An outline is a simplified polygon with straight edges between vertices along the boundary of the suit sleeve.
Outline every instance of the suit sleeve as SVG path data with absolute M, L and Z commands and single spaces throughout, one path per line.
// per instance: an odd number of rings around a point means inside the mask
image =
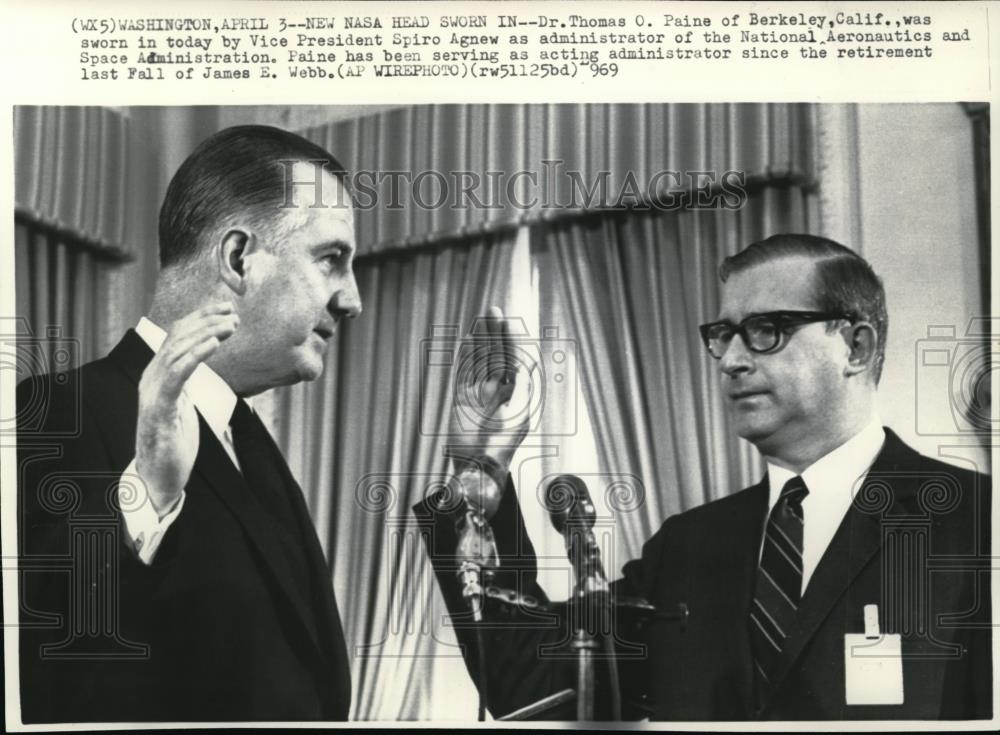
M 147 607 L 164 566 L 146 567 L 137 556 L 123 527 L 119 504 L 119 483 L 124 467 L 114 459 L 96 409 L 86 404 L 80 392 L 79 372 L 30 379 L 18 386 L 18 496 L 21 708 L 23 722 L 65 722 L 103 720 L 146 719 L 155 709 L 156 693 L 149 660 L 145 625 L 151 613 Z M 127 690 L 128 698 L 115 694 Z
M 620 639 L 617 643 L 623 719 L 636 719 L 650 717 L 656 710 L 656 693 L 650 685 L 654 678 L 649 656 L 649 643 L 657 625 L 677 625 L 677 620 L 664 621 L 663 613 L 676 614 L 677 610 L 657 610 L 652 615 L 636 616 L 625 608 L 620 623 L 615 627 Z M 616 598 L 627 597 L 657 603 L 663 596 L 664 579 L 662 575 L 670 550 L 670 542 L 675 539 L 675 519 L 667 519 L 658 531 L 644 543 L 640 557 L 626 563 L 623 568 L 623 577 L 612 584 L 612 592 Z M 637 646 L 643 650 L 641 654 L 636 651 Z
M 491 521 L 501 563 L 492 584 L 534 598 L 548 611 L 540 612 L 486 600 L 482 641 L 487 653 L 485 671 L 490 711 L 497 718 L 565 689 L 576 689 L 576 664 L 570 645 L 574 616 L 571 604 L 550 602 L 537 581 L 537 563 L 533 546 L 525 528 L 513 483 L 509 477 L 497 512 Z M 424 541 L 456 631 L 471 678 L 482 689 L 476 628 L 467 612 L 456 573 L 455 551 L 457 539 L 452 519 L 436 507 L 433 497 L 413 508 L 423 530 Z M 619 661 L 624 719 L 642 717 L 648 714 L 641 702 L 645 697 L 643 682 L 644 661 L 633 656 Z M 626 577 L 611 585 L 616 594 L 642 596 L 642 591 L 655 574 L 653 559 L 660 542 L 649 542 L 650 556 L 626 564 Z M 615 640 L 621 647 L 624 643 L 634 655 L 639 634 L 633 615 L 616 616 Z M 597 716 L 608 718 L 609 682 L 605 659 L 599 658 L 596 665 L 598 691 Z M 541 719 L 574 719 L 575 706 L 572 702 L 541 715 Z
M 147 565 L 151 564 L 161 543 L 167 532 L 182 510 L 187 493 L 183 490 L 173 506 L 161 519 L 153 506 L 145 498 L 145 493 L 138 493 L 134 503 L 128 503 L 134 494 L 131 488 L 135 482 L 141 487 L 145 482 L 137 472 L 134 458 L 122 474 L 119 484 L 119 503 L 126 535 L 140 561 Z
M 485 671 L 490 713 L 499 717 L 573 685 L 570 669 L 565 662 L 544 654 L 548 646 L 557 645 L 562 637 L 560 616 L 549 613 L 525 613 L 487 600 L 481 630 L 486 659 Z M 419 526 L 471 677 L 482 692 L 478 633 L 463 599 L 456 573 L 458 566 L 455 555 L 458 539 L 452 517 L 441 506 L 441 496 L 435 496 L 413 507 Z M 491 522 L 500 559 L 500 566 L 492 580 L 493 585 L 533 597 L 544 606 L 550 602 L 536 581 L 537 569 L 535 553 L 524 526 L 512 481 L 508 478 L 500 505 Z
M 993 715 L 993 682 L 991 578 L 992 570 L 990 564 L 964 575 L 966 579 L 964 603 L 970 613 L 961 637 L 962 655 L 949 660 L 946 666 L 942 699 L 942 719 L 991 719 Z M 991 477 L 976 475 L 973 482 L 978 500 L 975 509 L 978 545 L 976 556 L 981 559 L 991 560 Z

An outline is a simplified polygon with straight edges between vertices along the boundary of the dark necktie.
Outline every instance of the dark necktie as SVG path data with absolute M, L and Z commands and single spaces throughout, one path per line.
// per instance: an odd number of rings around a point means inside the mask
M 800 600 L 802 581 L 803 512 L 801 501 L 809 492 L 800 476 L 789 480 L 782 489 L 779 499 L 771 511 L 767 522 L 749 624 L 758 695 L 768 692 L 770 681 L 785 641 L 794 625 Z
M 330 585 L 326 564 L 315 565 L 310 562 L 309 547 L 309 536 L 316 538 L 303 506 L 300 512 L 296 512 L 296 505 L 302 505 L 301 490 L 289 473 L 283 456 L 263 423 L 243 399 L 238 399 L 231 421 L 233 445 L 246 484 L 269 518 L 277 545 L 287 560 L 291 578 L 312 613 L 319 609 L 316 604 L 321 594 L 319 584 Z
M 260 419 L 243 399 L 238 399 L 230 422 L 235 452 L 245 480 L 251 491 L 272 518 L 279 523 L 284 531 L 295 534 L 297 529 L 284 478 L 277 463 L 285 461 L 278 454 L 267 430 Z

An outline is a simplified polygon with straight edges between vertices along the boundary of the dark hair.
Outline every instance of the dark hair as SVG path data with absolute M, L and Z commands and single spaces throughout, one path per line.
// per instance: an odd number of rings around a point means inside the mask
M 815 285 L 818 310 L 844 313 L 853 320 L 870 322 L 877 334 L 877 345 L 873 373 L 876 385 L 880 378 L 884 361 L 888 321 L 884 288 L 882 282 L 865 259 L 852 250 L 830 239 L 806 234 L 778 234 L 752 244 L 740 252 L 723 260 L 719 268 L 720 279 L 725 282 L 731 274 L 765 263 L 788 257 L 806 257 L 815 261 Z
M 160 265 L 164 267 L 187 260 L 199 252 L 203 237 L 226 218 L 243 213 L 249 214 L 255 221 L 264 222 L 264 215 L 275 213 L 285 200 L 287 166 L 280 161 L 319 161 L 330 174 L 345 182 L 346 174 L 343 167 L 328 151 L 296 134 L 269 126 L 247 125 L 227 128 L 214 134 L 202 142 L 181 165 L 170 182 L 160 210 L 159 219 Z

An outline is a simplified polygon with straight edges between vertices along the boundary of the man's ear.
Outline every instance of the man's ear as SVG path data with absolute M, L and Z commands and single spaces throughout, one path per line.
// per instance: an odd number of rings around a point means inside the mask
M 845 374 L 849 376 L 873 369 L 878 343 L 878 336 L 874 328 L 870 323 L 862 321 L 850 325 L 841 330 L 849 349 L 849 359 Z
M 235 292 L 241 295 L 246 291 L 246 257 L 256 248 L 256 239 L 252 232 L 237 228 L 228 230 L 223 236 L 217 255 L 217 264 L 222 281 Z

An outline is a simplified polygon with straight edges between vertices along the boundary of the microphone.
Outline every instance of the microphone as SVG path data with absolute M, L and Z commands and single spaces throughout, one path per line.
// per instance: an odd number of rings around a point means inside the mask
M 596 511 L 585 482 L 576 475 L 559 475 L 546 486 L 543 501 L 555 529 L 565 537 L 568 555 L 577 577 L 579 589 L 585 594 L 593 592 L 607 592 L 609 588 L 601 560 L 599 548 L 592 530 L 596 519 Z
M 576 653 L 577 667 L 577 718 L 581 720 L 593 720 L 596 692 L 594 658 L 598 639 L 603 641 L 609 663 L 609 679 L 612 697 L 612 711 L 614 719 L 620 719 L 620 688 L 613 641 L 610 634 L 613 623 L 609 588 L 600 557 L 600 551 L 592 530 L 596 520 L 596 510 L 584 481 L 576 475 L 559 475 L 545 487 L 543 502 L 549 513 L 552 524 L 565 538 L 568 555 L 577 579 L 575 595 L 579 603 L 574 612 L 574 630 L 571 647 Z
M 497 512 L 503 488 L 493 479 L 492 466 L 487 469 L 474 465 L 460 473 L 457 479 L 461 501 L 453 512 L 458 543 L 456 547 L 457 575 L 462 588 L 462 595 L 473 614 L 474 622 L 482 622 L 483 577 L 488 579 L 499 565 L 499 556 L 496 541 L 489 520 Z

